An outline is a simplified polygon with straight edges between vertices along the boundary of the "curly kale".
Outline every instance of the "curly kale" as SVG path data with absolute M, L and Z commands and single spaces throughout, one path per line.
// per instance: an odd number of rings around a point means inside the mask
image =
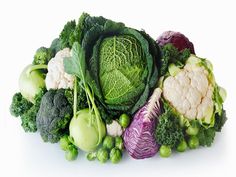
M 215 131 L 220 132 L 222 128 L 227 120 L 226 113 L 226 112 L 222 107 L 222 111 L 221 115 L 217 114 L 215 116 L 215 122 L 214 127 Z
M 189 49 L 185 49 L 182 51 L 178 51 L 177 47 L 176 49 L 172 44 L 167 44 L 161 48 L 161 59 L 159 64 L 160 68 L 160 70 L 159 71 L 161 76 L 165 75 L 168 70 L 168 68 L 169 64 L 173 63 L 177 65 L 178 66 L 183 67 L 186 61 L 190 55 L 191 53 Z
M 69 121 L 70 121 L 73 115 L 73 112 L 72 107 L 67 98 L 65 95 L 65 91 L 64 89 L 60 89 L 58 90 L 49 90 L 42 98 L 39 111 L 38 111 L 36 119 L 36 124 L 42 138 L 45 142 L 49 142 L 54 143 L 58 142 L 60 139 L 68 130 Z
M 199 140 L 199 144 L 202 146 L 206 146 L 210 147 L 214 140 L 215 136 L 215 130 L 214 128 L 210 128 L 206 129 L 204 127 L 200 127 L 199 131 L 197 135 L 197 136 Z
M 75 41 L 74 32 L 76 27 L 76 23 L 75 20 L 74 20 L 67 22 L 67 23 L 64 27 L 61 33 L 60 34 L 59 38 L 61 43 L 61 47 L 64 48 L 69 47 L 70 49 Z
M 162 145 L 166 145 L 172 148 L 177 146 L 178 145 L 180 141 L 184 139 L 184 135 L 183 130 L 181 127 L 178 119 L 170 107 L 166 107 L 164 112 L 159 118 L 159 122 L 156 129 L 155 136 L 158 143 Z
M 37 131 L 36 122 L 36 116 L 39 109 L 41 100 L 46 90 L 45 89 L 41 89 L 41 91 L 35 96 L 34 101 L 35 99 L 35 104 L 33 104 L 25 99 L 21 94 L 22 93 L 16 93 L 13 97 L 12 103 L 10 107 L 10 111 L 12 115 L 17 117 L 20 116 L 21 120 L 21 125 L 25 132 L 35 132 Z
M 38 48 L 34 56 L 33 64 L 35 65 L 48 64 L 48 63 L 52 57 L 53 58 L 55 55 L 55 53 L 49 48 L 44 47 L 40 47 L 39 50 Z
M 33 105 L 33 104 L 24 98 L 20 92 L 19 93 L 15 93 L 12 98 L 12 102 L 10 106 L 10 112 L 13 116 L 17 117 L 22 115 L 30 109 Z

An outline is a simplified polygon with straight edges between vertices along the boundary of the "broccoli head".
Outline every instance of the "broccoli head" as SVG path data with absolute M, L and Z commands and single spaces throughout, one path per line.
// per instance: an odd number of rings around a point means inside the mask
M 26 112 L 31 108 L 33 104 L 24 98 L 20 92 L 19 93 L 15 93 L 12 98 L 12 102 L 10 108 L 10 112 L 13 116 L 17 117 L 22 115 Z
M 73 113 L 72 107 L 70 103 L 68 101 L 65 95 L 65 91 L 64 89 L 60 89 L 58 90 L 49 90 L 42 98 L 39 110 L 37 114 L 36 121 L 37 128 L 39 131 L 43 140 L 47 142 L 55 143 L 59 141 L 61 137 L 65 134 L 68 129 L 68 125 L 70 120 L 71 120 Z
M 54 57 L 55 54 L 52 49 L 44 47 L 40 47 L 39 50 L 38 48 L 34 56 L 33 64 L 35 65 L 48 64 L 49 60 Z

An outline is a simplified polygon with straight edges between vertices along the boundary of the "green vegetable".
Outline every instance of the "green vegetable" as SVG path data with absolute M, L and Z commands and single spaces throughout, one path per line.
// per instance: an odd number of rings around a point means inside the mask
M 106 132 L 104 123 L 102 122 L 98 108 L 96 105 L 95 100 L 93 93 L 93 90 L 91 90 L 85 78 L 87 77 L 86 72 L 85 59 L 85 55 L 84 51 L 79 44 L 75 41 L 72 48 L 72 58 L 64 58 L 64 66 L 65 70 L 68 74 L 72 74 L 78 77 L 81 88 L 83 88 L 86 94 L 88 104 L 89 108 L 81 110 L 77 112 L 77 83 L 75 80 L 74 89 L 74 115 L 70 123 L 70 135 L 74 140 L 74 144 L 78 147 L 85 151 L 92 151 L 96 149 L 102 141 L 103 137 L 104 137 Z
M 33 104 L 25 99 L 21 94 L 22 93 L 18 93 L 14 94 L 10 108 L 10 111 L 12 115 L 16 117 L 20 116 L 21 118 L 21 125 L 23 128 L 25 132 L 35 132 L 37 131 L 36 122 L 36 116 L 40 106 L 41 99 L 45 92 L 45 90 L 43 89 L 41 89 L 38 94 L 34 97 L 34 103 L 36 104 Z
M 108 150 L 104 148 L 100 148 L 97 152 L 97 159 L 102 163 L 108 162 L 106 161 L 109 159 L 109 155 Z
M 187 128 L 186 133 L 189 135 L 197 135 L 199 131 L 198 122 L 194 121 L 193 121 L 189 124 L 192 124 Z
M 197 136 L 191 136 L 188 141 L 188 145 L 190 149 L 196 149 L 199 145 L 199 140 Z
M 68 128 L 69 121 L 71 120 L 72 114 L 72 107 L 69 103 L 65 95 L 64 96 L 65 91 L 64 89 L 60 89 L 58 90 L 49 90 L 42 98 L 40 108 L 37 115 L 36 119 L 37 127 L 43 140 L 46 142 L 56 143 L 64 135 Z
M 188 147 L 186 142 L 187 141 L 183 140 L 178 144 L 177 149 L 177 151 L 180 152 L 184 152 L 187 148 Z
M 215 130 L 214 128 L 210 128 L 206 129 L 203 127 L 201 127 L 197 136 L 199 140 L 199 144 L 202 146 L 206 146 L 210 147 L 214 140 L 215 134 Z
M 111 149 L 115 146 L 115 143 L 114 138 L 108 135 L 104 138 L 103 143 L 103 147 L 110 150 Z
M 159 153 L 160 151 L 160 156 L 163 157 L 169 157 L 171 154 L 171 148 L 169 146 L 163 145 L 160 147 Z
M 61 149 L 65 151 L 68 150 L 70 145 L 72 144 L 68 138 L 68 135 L 65 135 L 61 137 L 60 140 L 60 145 Z
M 153 39 L 144 32 L 142 32 L 126 27 L 121 23 L 117 23 L 102 17 L 91 17 L 87 14 L 83 14 L 78 23 L 78 28 L 81 31 L 78 37 L 79 41 L 85 52 L 85 63 L 86 75 L 85 79 L 99 100 L 108 110 L 125 111 L 133 113 L 141 106 L 144 105 L 149 95 L 150 90 L 153 88 L 157 81 L 157 69 L 155 62 L 159 57 L 159 48 Z
M 53 53 L 53 58 L 57 52 L 63 49 L 61 45 L 61 42 L 59 38 L 57 38 L 53 40 L 50 46 L 50 50 L 51 49 Z
M 33 103 L 34 103 L 34 97 L 40 92 L 42 88 L 45 88 L 45 82 L 44 80 L 45 76 L 42 71 L 39 70 L 43 69 L 47 69 L 47 65 L 28 65 L 22 72 L 19 79 L 19 85 L 20 91 L 23 97 L 29 101 Z
M 220 116 L 218 112 L 215 116 L 215 122 L 214 127 L 215 131 L 220 132 L 226 121 L 227 121 L 226 112 L 223 108 L 222 106 L 222 113 Z
M 64 27 L 61 33 L 60 34 L 59 38 L 61 43 L 61 47 L 64 48 L 69 47 L 70 49 L 75 41 L 74 38 L 74 32 L 76 25 L 76 24 L 75 20 L 73 20 L 68 22 L 67 23 Z
M 47 65 L 49 61 L 53 56 L 54 58 L 54 54 L 53 51 L 49 48 L 44 47 L 40 47 L 39 50 L 38 48 L 34 56 L 33 65 Z
M 159 122 L 156 129 L 156 134 L 155 132 L 156 139 L 159 144 L 169 146 L 170 148 L 177 147 L 177 146 L 184 137 L 183 131 L 180 125 L 178 118 L 174 113 L 171 107 L 166 104 L 164 104 L 164 112 L 159 118 Z
M 189 57 L 191 53 L 189 49 L 185 49 L 181 51 L 180 51 L 171 44 L 165 44 L 167 45 L 163 46 L 161 51 L 162 53 L 162 57 L 159 63 L 160 68 L 159 72 L 161 76 L 165 75 L 168 71 L 168 67 L 169 68 L 171 75 L 175 75 L 178 71 L 178 70 L 176 67 L 177 65 L 179 67 L 177 68 L 182 68 L 185 64 L 186 61 Z M 171 63 L 175 66 L 174 68 L 169 67 Z
M 26 112 L 31 108 L 33 104 L 24 98 L 21 93 L 15 93 L 12 98 L 12 102 L 10 107 L 10 111 L 11 115 L 15 116 L 16 117 L 20 116 L 24 114 Z
M 72 161 L 76 159 L 78 155 L 78 150 L 74 145 L 70 145 L 66 151 L 65 156 L 65 157 L 68 161 Z
M 123 128 L 127 128 L 129 126 L 130 122 L 130 117 L 126 114 L 122 114 L 119 118 L 119 123 Z
M 115 147 L 116 148 L 111 149 L 110 154 L 110 159 L 113 164 L 115 164 L 119 162 L 120 162 L 120 161 L 122 158 L 122 154 L 121 150 Z
M 97 152 L 95 151 L 93 152 L 91 152 L 87 154 L 87 159 L 90 161 L 92 161 L 96 159 L 97 157 Z
M 121 150 L 125 149 L 124 148 L 124 146 L 123 139 L 120 137 L 115 137 L 115 147 Z

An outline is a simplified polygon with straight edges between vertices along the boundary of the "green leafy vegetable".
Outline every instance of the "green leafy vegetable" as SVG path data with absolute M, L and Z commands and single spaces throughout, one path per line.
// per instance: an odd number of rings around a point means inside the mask
M 60 34 L 59 38 L 61 43 L 61 47 L 64 48 L 69 47 L 70 49 L 75 41 L 74 38 L 74 32 L 76 25 L 76 24 L 75 20 L 73 20 L 68 22 L 67 23 L 64 27 L 61 33 Z
M 206 146 L 210 147 L 214 140 L 215 136 L 215 130 L 214 128 L 210 128 L 206 129 L 203 127 L 201 127 L 197 136 L 199 140 L 199 144 L 202 146 Z
M 54 143 L 58 142 L 68 129 L 68 125 L 70 120 L 71 120 L 72 114 L 72 107 L 69 103 L 64 93 L 66 92 L 62 89 L 58 89 L 60 90 L 50 90 L 43 96 L 41 101 L 40 108 L 37 115 L 36 120 L 37 127 L 43 140 L 46 142 L 49 142 Z
M 156 137 L 157 142 L 162 145 L 166 145 L 172 148 L 177 146 L 184 138 L 183 130 L 180 125 L 178 118 L 173 112 L 172 108 L 166 105 L 165 104 L 164 109 L 165 109 L 163 114 L 159 117 L 159 122 L 157 126 L 155 135 Z
M 218 132 L 220 132 L 226 121 L 227 121 L 226 112 L 223 108 L 222 106 L 222 114 L 221 115 L 217 114 L 216 113 L 215 120 L 214 129 Z
M 159 63 L 160 69 L 159 71 L 161 76 L 165 75 L 167 73 L 169 65 L 172 63 L 180 67 L 180 68 L 184 66 L 187 59 L 189 58 L 190 54 L 191 54 L 189 49 L 185 49 L 181 51 L 180 51 L 171 44 L 165 44 L 167 45 L 163 46 L 161 51 L 162 53 L 162 57 Z
M 117 23 L 102 17 L 91 17 L 87 14 L 83 14 L 79 21 L 78 25 L 82 32 L 80 34 L 81 44 L 85 52 L 86 80 L 88 84 L 93 91 L 95 95 L 107 110 L 128 111 L 134 113 L 138 108 L 144 104 L 148 97 L 151 90 L 157 82 L 157 68 L 154 61 L 159 59 L 159 48 L 155 45 L 155 41 L 144 32 L 140 32 L 130 28 L 125 27 L 125 25 L 121 23 Z

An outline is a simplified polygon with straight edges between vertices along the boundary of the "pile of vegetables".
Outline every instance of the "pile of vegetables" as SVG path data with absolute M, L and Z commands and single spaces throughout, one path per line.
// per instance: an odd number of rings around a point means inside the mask
M 19 91 L 13 95 L 10 111 L 13 116 L 20 117 L 22 126 L 25 132 L 39 132 L 44 142 L 59 143 L 61 148 L 65 153 L 65 158 L 70 161 L 76 159 L 80 150 L 87 152 L 87 158 L 90 162 L 96 159 L 102 163 L 109 161 L 117 164 L 122 158 L 123 151 L 127 151 L 130 156 L 136 159 L 151 158 L 159 152 L 161 157 L 169 157 L 173 151 L 182 152 L 202 146 L 212 146 L 216 132 L 220 132 L 227 119 L 223 106 L 226 96 L 226 91 L 217 84 L 213 72 L 213 66 L 209 60 L 196 56 L 194 46 L 184 34 L 172 31 L 165 31 L 156 41 L 143 31 L 127 27 L 122 23 L 118 23 L 103 17 L 93 17 L 84 12 L 77 22 L 73 20 L 66 23 L 58 38 L 54 39 L 48 48 L 43 46 L 36 50 L 32 63 L 25 67 L 19 77 Z

